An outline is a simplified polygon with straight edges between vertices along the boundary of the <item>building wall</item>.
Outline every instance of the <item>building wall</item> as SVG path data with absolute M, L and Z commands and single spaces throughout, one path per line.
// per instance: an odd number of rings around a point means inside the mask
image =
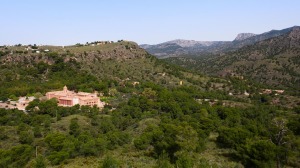
M 73 106 L 73 104 L 72 100 L 60 99 L 59 100 L 59 105 L 66 106 Z
M 79 104 L 79 99 L 77 98 L 73 98 L 73 105 Z

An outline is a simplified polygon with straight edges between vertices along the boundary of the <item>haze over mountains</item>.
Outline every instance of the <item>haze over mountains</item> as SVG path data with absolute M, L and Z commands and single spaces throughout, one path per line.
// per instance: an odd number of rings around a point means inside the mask
M 246 33 L 242 33 L 238 34 L 236 38 L 232 41 L 203 41 L 185 40 L 179 39 L 181 40 L 175 40 L 162 43 L 161 44 L 151 45 L 144 44 L 140 46 L 146 50 L 151 54 L 155 55 L 159 58 L 165 58 L 170 57 L 185 56 L 189 55 L 196 56 L 211 54 L 221 54 L 225 52 L 236 50 L 247 45 L 250 45 L 260 41 L 279 36 L 285 34 L 298 27 L 297 26 L 292 27 L 280 30 L 273 30 L 260 34 Z

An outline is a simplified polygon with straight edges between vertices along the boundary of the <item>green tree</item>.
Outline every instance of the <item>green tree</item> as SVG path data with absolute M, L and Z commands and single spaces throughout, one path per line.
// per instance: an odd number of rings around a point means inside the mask
M 79 155 L 78 149 L 79 150 L 81 144 L 77 141 L 79 140 L 73 137 L 69 136 L 63 143 L 63 146 L 62 151 L 64 151 L 68 153 L 69 155 L 69 157 L 74 157 L 78 155 Z
M 29 102 L 29 104 L 25 107 L 26 111 L 34 111 L 35 108 L 38 107 L 40 100 L 38 99 L 34 99 L 33 101 Z
M 61 151 L 63 149 L 64 143 L 65 142 L 67 138 L 64 134 L 60 133 L 52 133 L 48 134 L 45 138 L 45 141 L 48 146 L 51 149 L 49 150 L 56 151 Z
M 38 156 L 35 160 L 34 164 L 34 168 L 46 168 L 47 165 L 46 164 L 45 158 L 42 156 Z
M 95 140 L 96 142 L 96 147 L 98 154 L 102 154 L 106 151 L 108 143 L 106 139 L 104 137 L 100 137 Z
M 18 99 L 18 97 L 13 94 L 9 96 L 9 100 L 10 99 L 14 101 L 17 101 Z
M 152 133 L 145 133 L 143 134 L 139 137 L 134 140 L 134 144 L 137 149 L 143 150 L 147 149 L 152 141 Z
M 160 129 L 154 129 L 152 134 L 153 142 L 150 144 L 153 144 L 156 154 L 159 155 L 163 153 L 165 151 L 170 156 L 172 164 L 173 163 L 177 160 L 176 154 L 184 151 L 191 152 L 195 151 L 199 143 L 198 135 L 196 131 L 190 126 L 185 123 L 181 125 L 177 125 L 169 123 L 165 124 L 165 123 L 160 126 Z
M 6 140 L 8 137 L 4 127 L 0 127 L 0 140 Z
M 300 135 L 300 117 L 296 117 L 291 119 L 290 119 L 287 125 L 288 128 L 296 135 Z
M 174 166 L 170 163 L 170 159 L 168 155 L 164 150 L 159 156 L 156 162 L 156 164 L 155 168 L 173 168 Z
M 52 116 L 52 117 L 56 116 L 57 108 L 57 100 L 53 98 L 54 99 L 52 99 L 45 101 L 40 102 L 38 106 L 39 108 L 39 113 L 44 114 L 48 114 Z
M 197 132 L 190 126 L 186 124 L 184 124 L 177 127 L 176 140 L 175 138 L 176 145 L 177 143 L 180 148 L 180 150 L 189 151 L 187 152 L 195 151 L 199 141 Z
M 38 126 L 37 126 L 33 128 L 33 133 L 35 138 L 39 138 L 42 137 L 42 132 L 40 127 Z
M 119 131 L 112 131 L 114 132 L 110 132 L 106 134 L 106 137 L 109 142 L 108 147 L 110 149 L 114 149 L 118 146 L 123 146 L 125 144 L 129 144 L 127 143 L 131 142 L 131 136 L 127 133 Z
M 246 139 L 251 137 L 251 134 L 247 130 L 240 128 L 233 127 L 235 128 L 220 127 L 219 131 L 219 135 L 217 139 L 218 144 L 221 146 L 228 148 L 232 148 L 237 149 L 238 147 L 246 142 Z
M 26 144 L 24 145 L 18 145 L 13 147 L 9 150 L 4 150 L 0 149 L 0 167 L 9 167 L 20 168 L 25 166 L 31 158 L 33 154 L 34 151 L 32 147 Z
M 178 154 L 177 158 L 178 156 L 178 158 L 176 162 L 176 167 L 181 168 L 193 168 L 194 166 L 194 162 L 191 156 L 189 156 L 189 153 L 185 152 L 180 152 L 182 153 Z
M 74 135 L 75 137 L 79 136 L 80 132 L 80 127 L 78 123 L 78 118 L 75 118 L 71 119 L 71 121 L 69 127 L 69 133 L 70 135 Z
M 21 131 L 19 134 L 19 142 L 23 144 L 28 144 L 30 145 L 33 141 L 34 140 L 34 136 L 32 132 L 30 131 Z
M 79 146 L 79 154 L 82 155 L 86 156 L 93 155 L 97 155 L 97 151 L 95 139 L 88 133 L 84 132 L 86 133 L 81 134 L 78 138 Z
M 248 140 L 246 143 L 245 147 L 246 149 L 246 154 L 249 158 L 250 163 L 249 167 L 251 164 L 257 167 L 273 167 L 275 166 L 274 162 L 276 157 L 276 145 L 274 145 L 271 141 L 267 140 Z
M 55 151 L 53 153 L 52 151 L 48 157 L 47 157 L 50 162 L 51 160 L 51 164 L 56 165 L 60 164 L 61 163 L 67 159 L 69 158 L 69 153 L 65 151 L 58 151 L 60 152 Z

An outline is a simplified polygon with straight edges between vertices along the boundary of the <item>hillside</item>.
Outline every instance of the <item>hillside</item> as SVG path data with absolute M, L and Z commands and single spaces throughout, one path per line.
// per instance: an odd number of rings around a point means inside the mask
M 278 95 L 259 94 L 264 87 L 254 82 L 235 78 L 224 78 L 205 76 L 193 71 L 169 64 L 149 54 L 135 43 L 126 41 L 120 41 L 115 43 L 107 42 L 96 45 L 92 43 L 85 45 L 79 45 L 62 47 L 56 46 L 7 46 L 1 48 L 0 85 L 0 98 L 1 102 L 21 96 L 35 96 L 40 99 L 33 100 L 26 109 L 26 113 L 15 109 L 0 109 L 0 167 L 130 167 L 196 167 L 213 168 L 256 167 L 273 167 L 277 164 L 293 167 L 299 167 L 299 131 L 300 125 L 299 108 L 300 100 L 285 93 Z M 57 106 L 56 99 L 44 100 L 43 95 L 48 91 L 60 89 L 66 84 L 70 90 L 90 92 L 97 91 L 101 100 L 107 103 L 103 109 L 93 107 L 76 105 L 71 107 Z
M 246 46 L 236 51 L 226 53 L 220 56 L 216 56 L 204 59 L 190 58 L 180 58 L 169 60 L 172 62 L 185 66 L 193 67 L 201 72 L 220 76 L 224 76 L 234 74 L 246 77 L 246 78 L 255 80 L 255 81 L 273 86 L 278 88 L 282 88 L 299 92 L 300 73 L 300 65 L 299 61 L 300 53 L 300 27 L 295 27 L 289 32 L 283 35 L 273 38 L 258 42 L 253 45 Z
M 35 51 L 28 51 L 24 49 L 26 47 L 4 47 L 0 49 L 3 54 L 0 58 L 1 67 L 0 68 L 1 79 L 0 94 L 3 99 L 9 97 L 10 95 L 21 96 L 38 92 L 44 93 L 49 90 L 61 88 L 65 85 L 71 86 L 70 88 L 77 90 L 95 90 L 94 86 L 100 82 L 106 85 L 110 82 L 117 84 L 117 86 L 121 86 L 135 82 L 145 83 L 150 82 L 168 87 L 172 87 L 179 86 L 180 80 L 186 85 L 196 86 L 200 89 L 205 88 L 205 84 L 215 79 L 192 73 L 174 66 L 163 63 L 147 53 L 146 51 L 138 47 L 136 43 L 128 42 L 119 42 L 117 43 L 108 44 L 97 46 L 69 46 L 64 48 L 55 46 L 40 46 L 39 50 L 43 52 L 38 53 Z M 44 50 L 51 50 L 45 53 Z

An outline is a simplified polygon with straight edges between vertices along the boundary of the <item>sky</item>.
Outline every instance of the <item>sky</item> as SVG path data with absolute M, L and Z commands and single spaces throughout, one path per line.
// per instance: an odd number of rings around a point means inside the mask
M 70 45 L 78 43 L 82 43 L 107 40 L 111 41 L 124 40 L 134 41 L 140 44 L 155 44 L 176 39 L 181 39 L 203 41 L 230 41 L 234 39 L 238 33 L 246 33 L 246 32 L 259 34 L 273 29 L 278 30 L 290 27 L 297 25 L 300 26 L 300 0 L 101 0 L 0 0 L 0 23 L 1 27 L 0 32 L 0 45 L 28 44 L 49 45 Z

